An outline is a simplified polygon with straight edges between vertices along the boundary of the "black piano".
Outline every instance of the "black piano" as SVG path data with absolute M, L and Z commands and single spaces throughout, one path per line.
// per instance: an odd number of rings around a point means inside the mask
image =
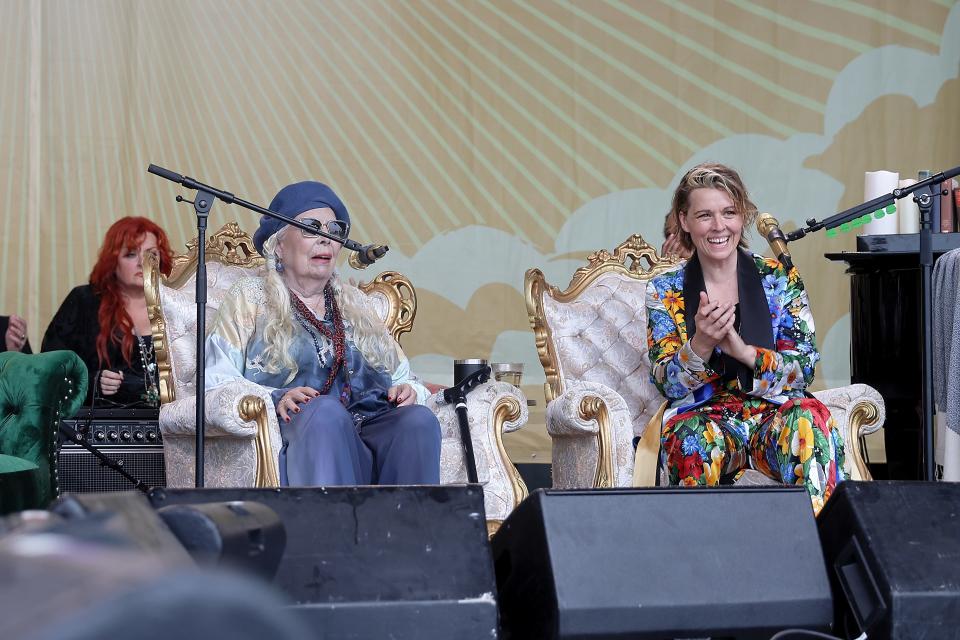
M 921 387 L 922 381 L 921 288 L 918 234 L 883 235 L 857 237 L 857 252 L 825 253 L 827 259 L 846 262 L 851 279 L 851 382 L 868 384 L 882 394 L 886 409 L 884 433 L 887 462 L 886 469 L 878 465 L 870 465 L 876 478 L 923 480 Z M 936 233 L 932 236 L 935 259 L 947 251 L 960 247 L 960 233 Z

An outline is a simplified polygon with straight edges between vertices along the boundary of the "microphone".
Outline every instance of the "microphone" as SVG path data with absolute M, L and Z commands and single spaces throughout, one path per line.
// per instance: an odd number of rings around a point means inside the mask
M 172 171 L 151 163 L 148 167 L 148 172 L 179 184 L 182 184 L 184 180 L 183 176 Z
M 170 170 L 151 163 L 148 167 L 148 172 L 183 186 L 187 188 L 208 193 L 212 196 L 221 200 L 227 204 L 231 204 L 239 200 L 231 193 L 218 189 L 197 181 L 190 177 L 182 175 Z M 183 201 L 182 197 L 178 202 Z M 244 206 L 250 205 L 247 202 Z M 238 202 L 244 204 L 242 200 Z M 193 201 L 186 200 L 188 203 Z
M 360 246 L 353 248 L 355 252 L 350 255 L 348 261 L 351 267 L 358 269 L 364 269 L 386 254 L 390 248 L 386 245 L 372 244 Z
M 756 227 L 759 233 L 766 239 L 777 258 L 789 272 L 794 267 L 787 244 L 787 240 L 780 228 L 779 222 L 772 216 L 768 213 L 761 213 L 756 222 Z

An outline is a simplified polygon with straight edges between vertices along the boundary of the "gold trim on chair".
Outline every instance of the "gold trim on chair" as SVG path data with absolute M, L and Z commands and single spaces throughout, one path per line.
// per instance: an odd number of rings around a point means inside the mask
M 518 420 L 521 415 L 521 405 L 515 397 L 506 397 L 500 399 L 494 408 L 493 415 L 493 426 L 498 454 L 506 469 L 512 486 L 514 498 L 514 507 L 524 500 L 529 494 L 528 488 L 506 451 L 503 440 L 505 422 Z
M 378 293 L 383 295 L 387 298 L 389 313 L 388 317 L 384 319 L 384 323 L 398 344 L 401 335 L 411 330 L 416 316 L 417 300 L 415 289 L 407 277 L 396 271 L 387 271 L 379 274 L 369 283 L 359 283 L 358 288 L 367 295 Z
M 600 276 L 607 273 L 619 273 L 638 280 L 646 280 L 674 268 L 679 263 L 677 259 L 659 257 L 655 248 L 648 244 L 640 235 L 634 234 L 629 237 L 611 253 L 605 250 L 600 250 L 588 256 L 587 265 L 576 270 L 567 289 L 563 291 L 547 283 L 544 275 L 540 269 L 529 269 L 525 276 L 525 299 L 529 320 L 534 332 L 537 350 L 546 376 L 545 396 L 548 403 L 563 393 L 563 382 L 559 370 L 559 361 L 554 349 L 552 336 L 547 322 L 543 303 L 544 295 L 548 295 L 558 302 L 569 302 L 575 299 Z M 647 260 L 648 268 L 641 267 L 641 259 Z
M 529 269 L 525 275 L 525 299 L 528 312 L 528 319 L 533 329 L 537 351 L 545 374 L 544 392 L 547 404 L 563 393 L 562 382 L 556 364 L 558 360 L 554 348 L 554 344 L 549 326 L 546 322 L 543 306 L 543 294 L 557 289 L 546 283 L 545 275 L 538 269 Z
M 265 265 L 265 260 L 256 250 L 249 235 L 241 229 L 236 222 L 228 222 L 211 236 L 207 237 L 206 250 L 206 262 L 214 261 L 225 265 L 251 268 Z M 186 243 L 187 253 L 174 256 L 170 275 L 165 279 L 164 284 L 170 288 L 179 289 L 197 270 L 197 237 Z
M 649 487 L 656 486 L 660 454 L 663 417 L 669 405 L 669 401 L 663 401 L 656 413 L 647 423 L 634 454 L 634 467 L 632 479 L 632 485 L 636 487 Z
M 879 429 L 879 411 L 872 402 L 860 401 L 854 407 L 849 415 L 851 441 L 848 445 L 851 447 L 854 461 L 861 480 L 873 480 L 872 475 L 867 465 L 864 461 L 862 437 Z
M 529 495 L 529 491 L 525 483 L 506 451 L 503 440 L 505 422 L 517 420 L 521 415 L 521 406 L 515 397 L 505 397 L 498 400 L 493 412 L 493 429 L 498 455 L 504 466 L 512 487 L 514 502 L 513 509 Z M 503 520 L 487 520 L 487 536 L 493 536 L 502 524 Z
M 593 484 L 593 488 L 609 488 L 615 486 L 615 477 L 612 450 L 612 436 L 608 406 L 599 396 L 587 396 L 582 399 L 579 409 L 581 418 L 585 420 L 596 420 L 598 425 L 597 436 L 598 452 L 597 467 Z
M 162 311 L 160 297 L 160 280 L 159 257 L 151 252 L 147 252 L 147 256 L 143 266 L 144 276 L 144 292 L 148 315 L 151 326 L 151 334 L 158 371 L 158 383 L 160 400 L 161 404 L 172 402 L 175 398 L 175 392 L 173 384 L 172 367 L 166 335 L 166 326 Z
M 173 256 L 171 274 L 164 278 L 159 270 L 158 257 L 149 254 L 144 265 L 144 288 L 158 370 L 158 382 L 161 405 L 176 400 L 171 361 L 160 297 L 160 282 L 169 288 L 180 289 L 197 271 L 197 238 L 186 243 L 187 253 Z M 234 222 L 228 222 L 206 240 L 206 263 L 217 262 L 226 265 L 247 268 L 255 268 L 265 265 L 265 261 L 256 251 L 249 236 Z M 198 331 L 204 330 L 198 326 Z
M 278 476 L 277 461 L 272 449 L 269 432 L 269 424 L 266 404 L 262 398 L 252 395 L 242 397 L 239 406 L 239 417 L 245 421 L 255 420 L 257 425 L 255 440 L 256 462 L 255 487 L 276 487 L 280 485 Z

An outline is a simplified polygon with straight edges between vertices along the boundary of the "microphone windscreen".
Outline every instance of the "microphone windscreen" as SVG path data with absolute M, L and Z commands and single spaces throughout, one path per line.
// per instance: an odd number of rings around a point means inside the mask
M 767 238 L 772 229 L 780 226 L 778 222 L 770 213 L 762 213 L 757 217 L 756 226 L 757 230 L 763 238 Z
M 152 164 L 150 164 L 148 168 L 148 172 L 167 179 L 176 183 L 183 183 L 183 177 L 179 174 L 159 166 Z

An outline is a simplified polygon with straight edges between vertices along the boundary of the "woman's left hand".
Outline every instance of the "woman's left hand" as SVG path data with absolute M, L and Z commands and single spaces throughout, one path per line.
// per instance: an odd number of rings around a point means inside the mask
M 718 346 L 721 351 L 729 355 L 738 361 L 749 367 L 753 368 L 757 356 L 757 352 L 755 348 L 745 343 L 739 333 L 732 328 L 719 343 Z
M 399 406 L 406 406 L 415 403 L 416 399 L 416 393 L 410 384 L 401 384 L 392 387 L 388 390 L 387 395 L 388 401 Z

